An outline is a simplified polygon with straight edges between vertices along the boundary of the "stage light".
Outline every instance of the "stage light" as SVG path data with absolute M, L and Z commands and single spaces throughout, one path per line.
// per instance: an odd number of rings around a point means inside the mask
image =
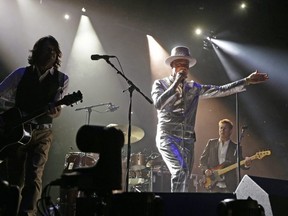
M 147 40 L 149 49 L 150 65 L 150 69 L 153 79 L 157 79 L 164 76 L 168 73 L 169 75 L 170 71 L 170 68 L 163 64 L 165 57 L 166 59 L 169 55 L 167 51 L 160 45 L 158 41 L 150 35 L 147 35 Z
M 217 208 L 218 212 L 218 216 L 241 216 L 245 215 L 254 216 L 261 216 L 265 215 L 264 208 L 255 200 L 251 200 L 253 199 L 249 198 L 246 200 L 240 200 L 230 199 L 226 199 L 220 202 Z
M 69 20 L 70 19 L 70 15 L 69 14 L 65 14 L 64 17 L 65 20 Z
M 240 7 L 241 9 L 245 9 L 247 7 L 246 3 L 241 3 Z
M 209 37 L 209 39 L 207 38 L 203 40 L 203 49 L 205 50 L 209 50 L 213 49 L 212 43 L 210 39 Z
M 202 29 L 198 28 L 196 29 L 195 30 L 195 34 L 198 35 L 202 35 Z

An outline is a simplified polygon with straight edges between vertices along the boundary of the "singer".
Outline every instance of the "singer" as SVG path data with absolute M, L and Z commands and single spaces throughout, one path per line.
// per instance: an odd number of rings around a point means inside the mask
M 196 139 L 194 128 L 199 98 L 209 98 L 222 97 L 245 91 L 245 86 L 251 84 L 256 84 L 268 80 L 268 75 L 264 73 L 260 73 L 256 71 L 252 73 L 246 78 L 221 86 L 209 85 L 204 85 L 197 83 L 192 80 L 188 82 L 187 77 L 190 68 L 196 64 L 196 59 L 191 56 L 189 48 L 183 46 L 179 46 L 171 49 L 171 55 L 166 59 L 165 63 L 172 68 L 172 72 L 170 76 L 154 81 L 151 93 L 154 105 L 157 110 L 158 120 L 156 139 L 156 145 L 171 174 L 171 192 L 188 192 L 188 178 L 192 171 L 194 160 L 194 143 Z

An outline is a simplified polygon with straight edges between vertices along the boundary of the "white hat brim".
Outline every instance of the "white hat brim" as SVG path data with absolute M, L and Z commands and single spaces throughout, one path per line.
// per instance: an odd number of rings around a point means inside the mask
M 169 57 L 165 60 L 165 62 L 166 64 L 170 66 L 171 66 L 171 63 L 176 60 L 181 59 L 185 59 L 189 61 L 189 68 L 193 67 L 196 63 L 197 62 L 196 59 L 189 56 L 171 56 Z

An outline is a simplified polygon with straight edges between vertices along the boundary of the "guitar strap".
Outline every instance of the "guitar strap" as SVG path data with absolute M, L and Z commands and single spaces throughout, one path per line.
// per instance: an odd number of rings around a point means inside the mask
M 63 94 L 64 80 L 65 74 L 58 71 L 57 70 L 58 76 L 58 81 L 60 89 L 60 94 L 62 95 Z

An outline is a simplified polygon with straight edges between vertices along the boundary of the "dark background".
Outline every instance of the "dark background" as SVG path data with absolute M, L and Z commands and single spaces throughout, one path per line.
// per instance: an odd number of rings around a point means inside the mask
M 190 78 L 204 84 L 221 85 L 247 76 L 256 69 L 269 74 L 269 81 L 260 85 L 247 86 L 247 92 L 224 98 L 202 100 L 199 105 L 196 126 L 197 140 L 195 148 L 195 163 L 193 173 L 199 175 L 198 160 L 208 139 L 218 137 L 218 121 L 223 118 L 230 118 L 235 124 L 233 140 L 237 141 L 237 126 L 249 125 L 241 142 L 244 154 L 250 156 L 261 150 L 271 150 L 273 155 L 254 162 L 251 169 L 242 173 L 256 176 L 281 179 L 288 179 L 287 159 L 288 145 L 287 106 L 288 56 L 287 27 L 287 3 L 264 0 L 249 1 L 247 10 L 240 13 L 238 1 L 155 0 L 137 1 L 133 0 L 98 0 L 91 1 L 69 0 L 57 0 L 28 1 L 24 4 L 16 1 L 0 0 L 1 13 L 0 34 L 0 62 L 1 80 L 13 70 L 18 67 L 27 65 L 27 58 L 30 50 L 38 38 L 50 34 L 56 37 L 60 44 L 63 54 L 61 70 L 70 76 L 69 93 L 80 89 L 84 96 L 83 103 L 65 109 L 54 125 L 54 140 L 44 177 L 44 185 L 59 177 L 63 169 L 66 154 L 78 151 L 75 141 L 77 131 L 82 125 L 87 123 L 87 112 L 74 109 L 109 102 L 121 107 L 115 112 L 105 112 L 105 106 L 91 112 L 90 124 L 99 125 L 106 125 L 113 123 L 124 125 L 128 124 L 129 93 L 125 91 L 128 87 L 125 80 L 103 60 L 91 61 L 89 55 L 97 53 L 117 56 L 125 74 L 143 93 L 150 98 L 151 87 L 154 80 L 169 74 L 169 68 L 164 66 L 165 57 L 158 66 L 165 68 L 165 72 L 151 72 L 148 45 L 146 35 L 150 35 L 169 53 L 174 46 L 180 45 L 189 46 L 191 53 L 197 60 L 196 66 L 191 69 Z M 132 124 L 144 130 L 145 134 L 144 139 L 132 144 L 132 153 L 140 152 L 148 155 L 157 151 L 155 144 L 155 134 L 157 121 L 155 108 L 142 95 L 134 90 L 132 105 Z M 238 44 L 232 49 L 240 51 L 230 53 L 219 47 L 218 51 L 223 55 L 221 61 L 213 49 L 203 49 L 203 38 L 196 38 L 193 32 L 197 26 L 201 26 L 221 40 Z M 90 20 L 91 24 L 102 46 L 102 50 L 92 46 L 95 38 L 89 38 L 77 44 L 75 39 L 77 34 L 83 5 L 87 10 L 86 15 Z M 89 47 L 90 51 L 75 52 L 76 45 L 80 47 Z M 69 13 L 71 17 L 69 21 L 63 20 L 63 13 Z M 111 60 L 119 70 L 120 66 L 115 58 Z M 227 71 L 226 65 L 232 65 L 233 71 Z M 123 158 L 125 158 L 127 146 L 126 144 L 123 150 Z

